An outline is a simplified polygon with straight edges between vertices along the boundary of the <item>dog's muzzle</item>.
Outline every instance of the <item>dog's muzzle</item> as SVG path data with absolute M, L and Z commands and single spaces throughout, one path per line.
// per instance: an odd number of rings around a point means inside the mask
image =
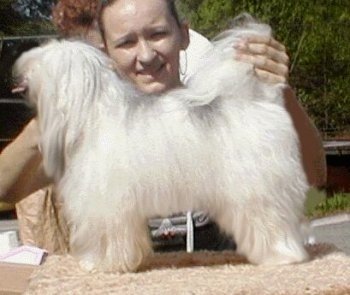
M 22 76 L 18 76 L 13 78 L 13 85 L 11 91 L 13 93 L 18 93 L 22 95 L 25 95 L 28 89 L 28 81 L 26 77 Z

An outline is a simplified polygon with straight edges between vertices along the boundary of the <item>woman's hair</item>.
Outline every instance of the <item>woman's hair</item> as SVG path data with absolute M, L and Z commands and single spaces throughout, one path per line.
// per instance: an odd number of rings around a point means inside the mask
M 101 22 L 103 9 L 117 1 L 118 0 L 58 0 L 52 11 L 52 19 L 54 24 L 61 35 L 68 37 L 79 35 L 83 35 L 94 26 L 95 22 L 97 22 L 103 39 L 104 39 L 104 29 L 102 21 Z M 179 16 L 175 3 L 175 0 L 163 0 L 167 2 L 168 9 L 178 25 L 180 26 L 181 22 Z
M 105 32 L 102 20 L 102 15 L 104 8 L 105 8 L 111 5 L 117 1 L 119 0 L 100 0 L 100 1 L 97 14 L 97 19 L 100 31 L 102 35 L 103 40 L 105 40 Z M 175 4 L 175 0 L 163 0 L 166 1 L 166 2 L 171 15 L 173 16 L 178 26 L 182 25 L 181 24 L 180 18 Z
M 77 35 L 82 35 L 86 33 L 94 24 L 98 17 L 99 0 L 59 0 L 52 10 L 52 18 L 53 22 L 60 34 L 66 37 Z

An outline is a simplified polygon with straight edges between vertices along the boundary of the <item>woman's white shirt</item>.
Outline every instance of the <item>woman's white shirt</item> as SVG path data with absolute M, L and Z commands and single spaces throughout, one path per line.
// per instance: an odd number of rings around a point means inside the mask
M 200 34 L 190 29 L 189 32 L 190 41 L 189 45 L 185 51 L 180 51 L 180 76 L 182 83 L 186 84 L 190 77 L 197 71 L 201 64 L 204 56 L 206 52 L 210 50 L 213 46 L 209 40 Z

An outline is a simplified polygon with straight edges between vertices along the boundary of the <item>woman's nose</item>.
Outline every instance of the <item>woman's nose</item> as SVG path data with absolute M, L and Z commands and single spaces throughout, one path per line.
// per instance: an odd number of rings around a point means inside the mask
M 146 40 L 144 40 L 139 42 L 137 58 L 139 62 L 145 65 L 147 65 L 151 64 L 154 59 L 156 55 L 156 53 L 155 51 Z

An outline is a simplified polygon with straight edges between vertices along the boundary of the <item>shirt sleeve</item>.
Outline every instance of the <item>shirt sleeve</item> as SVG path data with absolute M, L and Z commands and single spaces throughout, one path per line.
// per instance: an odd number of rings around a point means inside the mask
M 188 48 L 184 51 L 180 51 L 180 76 L 182 83 L 186 84 L 189 79 L 199 68 L 206 53 L 213 47 L 210 41 L 206 38 L 200 34 L 190 29 L 189 32 L 190 42 Z

